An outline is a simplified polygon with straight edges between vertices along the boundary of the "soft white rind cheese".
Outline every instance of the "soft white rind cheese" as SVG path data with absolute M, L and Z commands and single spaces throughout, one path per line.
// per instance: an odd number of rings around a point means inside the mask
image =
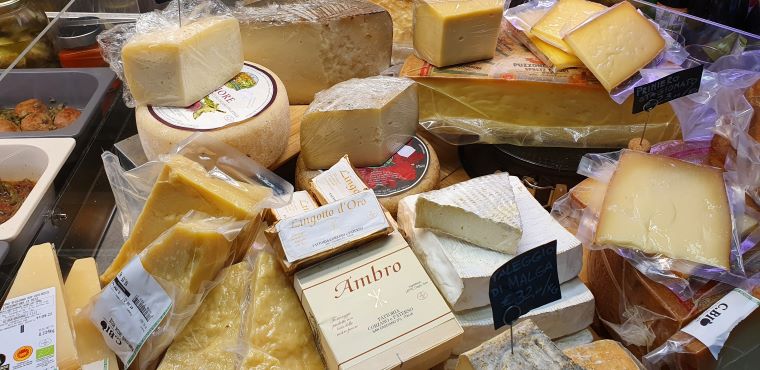
M 425 229 L 414 227 L 415 221 L 414 206 L 418 196 L 414 195 L 405 198 L 400 202 L 397 219 L 401 230 L 409 241 L 411 246 L 454 311 L 459 311 L 489 305 L 488 289 L 491 276 L 496 269 L 514 257 L 514 255 L 488 250 L 450 236 Z M 580 241 L 571 234 L 552 218 L 531 194 L 517 177 L 510 176 L 510 181 L 523 225 L 523 235 L 517 247 L 518 254 L 557 239 L 557 261 L 559 282 L 563 283 L 576 278 L 582 268 L 582 247 Z
M 163 30 L 137 35 L 127 42 L 122 50 L 123 63 L 125 79 L 131 93 L 138 105 L 150 105 L 184 107 L 192 104 L 208 94 L 240 72 L 243 65 L 243 53 L 239 26 L 237 21 L 230 17 L 208 17 L 172 30 Z
M 476 178 L 441 189 L 423 194 L 417 199 L 415 227 L 432 229 L 458 238 L 482 247 L 510 254 L 516 254 L 518 243 L 522 235 L 522 228 L 519 212 L 508 173 L 500 173 Z

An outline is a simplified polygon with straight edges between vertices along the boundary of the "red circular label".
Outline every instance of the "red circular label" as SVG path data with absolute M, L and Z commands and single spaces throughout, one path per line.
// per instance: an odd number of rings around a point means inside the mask
M 418 137 L 414 137 L 407 143 L 384 164 L 376 167 L 371 167 L 357 168 L 356 172 L 366 185 L 372 189 L 378 198 L 392 196 L 404 192 L 420 183 L 427 171 L 430 161 L 430 157 L 428 149 Z

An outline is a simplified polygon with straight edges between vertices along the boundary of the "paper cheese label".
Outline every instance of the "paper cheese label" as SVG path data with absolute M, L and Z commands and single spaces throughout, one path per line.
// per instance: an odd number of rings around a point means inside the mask
M 256 116 L 272 104 L 278 92 L 274 78 L 267 72 L 251 64 L 245 63 L 241 72 L 228 82 L 189 107 L 162 107 L 148 106 L 148 110 L 154 118 L 167 125 L 175 128 L 196 131 L 205 131 L 218 129 L 244 121 Z
M 413 137 L 410 141 L 395 153 L 387 162 L 380 166 L 357 168 L 356 172 L 364 183 L 372 189 L 378 198 L 393 196 L 404 192 L 414 187 L 422 181 L 430 165 L 430 156 L 429 151 L 425 144 L 417 137 Z
M 337 163 L 327 170 L 322 172 L 311 180 L 310 185 L 312 191 L 322 204 L 331 203 L 369 189 L 358 176 L 350 163 L 348 156 L 343 156 Z
M 52 287 L 7 300 L 0 311 L 0 354 L 3 360 L 0 364 L 0 369 L 14 370 L 19 369 L 57 369 L 56 358 L 56 309 L 55 288 Z
M 172 300 L 166 292 L 150 274 L 144 269 L 138 255 L 133 259 L 100 294 L 93 304 L 90 319 L 95 326 L 100 329 L 106 343 L 122 361 L 126 368 L 133 362 L 146 340 L 153 332 L 169 311 L 173 304 Z
M 704 344 L 708 348 L 715 359 L 717 359 L 720 352 L 731 332 L 737 325 L 754 311 L 760 304 L 760 300 L 751 295 L 743 290 L 736 288 L 706 310 L 696 319 L 683 328 L 682 331 L 694 337 Z

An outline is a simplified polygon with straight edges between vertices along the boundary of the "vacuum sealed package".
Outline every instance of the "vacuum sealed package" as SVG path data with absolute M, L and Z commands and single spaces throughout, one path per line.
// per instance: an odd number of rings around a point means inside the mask
M 182 107 L 187 107 L 200 100 L 237 75 L 243 67 L 243 51 L 239 25 L 228 7 L 218 0 L 187 0 L 183 1 L 173 1 L 164 9 L 142 14 L 137 19 L 135 23 L 118 25 L 100 34 L 98 40 L 104 58 L 124 83 L 124 99 L 127 106 L 148 105 Z

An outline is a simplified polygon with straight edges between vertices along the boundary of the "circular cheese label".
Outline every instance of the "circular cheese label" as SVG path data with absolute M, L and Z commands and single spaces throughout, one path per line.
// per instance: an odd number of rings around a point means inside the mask
M 367 186 L 374 190 L 377 197 L 388 197 L 402 193 L 414 187 L 421 182 L 427 172 L 430 161 L 430 157 L 428 149 L 422 141 L 415 136 L 391 157 L 387 162 L 380 166 L 372 167 L 357 168 L 356 171 L 359 176 Z
M 277 94 L 277 87 L 273 77 L 268 73 L 251 64 L 245 63 L 240 73 L 225 84 L 189 107 L 160 107 L 148 106 L 148 110 L 154 118 L 169 126 L 180 129 L 196 131 L 204 131 L 215 130 L 247 120 L 259 114 L 272 104 Z

